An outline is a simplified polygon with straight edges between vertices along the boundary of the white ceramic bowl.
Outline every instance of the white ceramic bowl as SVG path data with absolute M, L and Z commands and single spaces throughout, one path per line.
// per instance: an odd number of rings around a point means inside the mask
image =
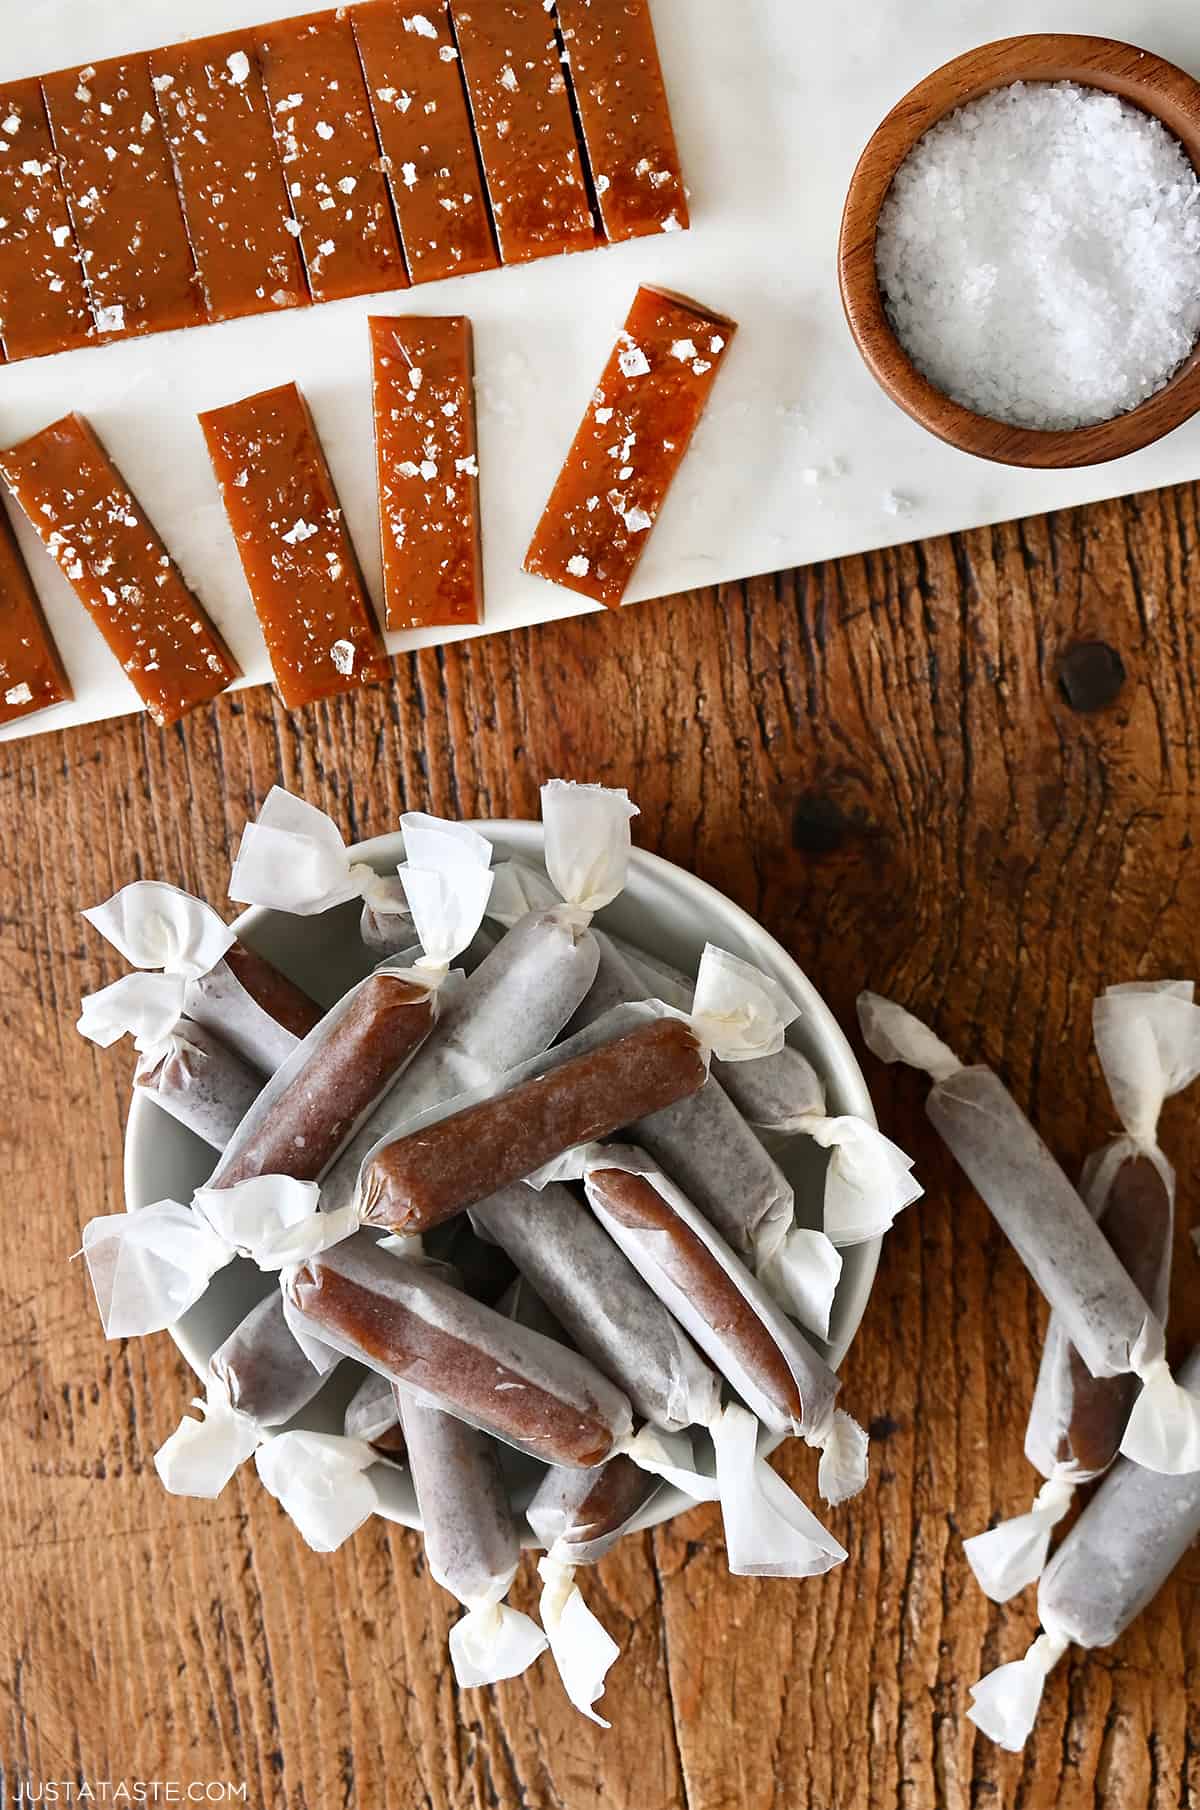
M 625 890 L 595 921 L 682 970 L 694 972 L 705 943 L 711 941 L 752 962 L 779 982 L 802 1010 L 788 1038 L 813 1062 L 825 1085 L 829 1111 L 876 1121 L 862 1073 L 840 1028 L 817 991 L 786 951 L 747 914 L 709 885 L 652 853 L 633 851 Z M 324 1004 L 331 1004 L 373 965 L 357 936 L 358 905 L 346 905 L 311 919 L 254 908 L 237 920 L 238 935 Z M 127 1207 L 133 1211 L 165 1197 L 186 1201 L 213 1169 L 212 1150 L 160 1109 L 149 1095 L 135 1088 L 127 1129 L 124 1172 Z M 172 1331 L 179 1348 L 199 1375 L 213 1352 L 270 1284 L 251 1264 L 238 1262 L 219 1272 L 203 1298 Z M 828 1358 L 839 1365 L 861 1322 L 877 1267 L 879 1240 L 848 1248 L 832 1314 Z M 825 1154 L 803 1136 L 785 1141 L 774 1153 L 796 1189 L 798 1215 L 818 1225 Z M 539 823 L 490 819 L 474 824 L 495 846 L 497 860 L 513 857 L 542 866 L 543 832 Z M 384 1516 L 416 1528 L 420 1523 L 407 1471 L 382 1463 L 373 1470 Z M 350 1381 L 341 1368 L 294 1424 L 339 1432 Z M 400 832 L 364 842 L 351 851 L 353 859 L 392 873 L 404 858 Z M 655 1525 L 691 1506 L 677 1490 L 664 1488 L 648 1505 L 639 1525 Z M 535 1472 L 515 1454 L 514 1495 L 526 1495 Z

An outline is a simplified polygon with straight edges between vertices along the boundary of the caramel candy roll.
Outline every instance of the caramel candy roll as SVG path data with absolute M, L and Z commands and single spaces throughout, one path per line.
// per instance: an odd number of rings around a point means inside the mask
M 237 1054 L 266 1075 L 272 1075 L 315 1027 L 323 1014 L 314 1001 L 260 954 L 236 941 L 211 971 L 189 983 L 184 1006 L 191 1020 L 212 1030 Z
M 365 1223 L 405 1232 L 422 1232 L 533 1173 L 570 1148 L 603 1137 L 702 1088 L 707 1077 L 707 1057 L 696 1032 L 683 1020 L 667 1016 L 639 1023 L 614 1035 L 606 1034 L 606 1022 L 560 1046 L 524 1072 L 525 1077 L 505 1090 L 425 1124 L 383 1145 L 365 1165 L 360 1180 L 360 1212 Z
M 260 1092 L 265 1078 L 208 1029 L 185 1018 L 179 1021 L 164 1047 L 151 1052 L 139 1063 L 134 1085 L 152 1096 L 156 1103 L 218 1152 L 225 1149 Z
M 596 236 L 553 17 L 538 0 L 451 0 L 452 15 L 503 264 L 514 264 L 550 255 L 593 248 Z
M 601 1464 L 631 1431 L 632 1417 L 627 1399 L 582 1357 L 462 1294 L 427 1266 L 395 1257 L 361 1233 L 289 1272 L 284 1285 L 290 1300 L 321 1341 L 363 1362 L 423 1400 L 544 1461 L 574 1468 Z
M 340 8 L 260 27 L 259 52 L 278 150 L 296 221 L 313 299 L 318 302 L 404 287 L 408 282 L 388 195 L 351 19 L 352 9 Z
M 8 361 L 81 347 L 95 340 L 95 327 L 40 86 L 36 77 L 0 86 L 0 338 Z
M 42 86 L 76 238 L 81 250 L 97 330 L 101 336 L 115 337 L 202 324 L 207 314 L 176 186 L 171 156 L 158 111 L 148 56 L 118 57 L 42 77 Z
M 371 1445 L 379 1456 L 394 1463 L 403 1463 L 406 1447 L 400 1420 L 400 1409 L 397 1391 L 389 1379 L 369 1370 L 345 1408 L 343 1430 L 345 1437 L 362 1440 Z
M 150 54 L 151 81 L 173 159 L 188 230 L 210 319 L 217 321 L 307 305 L 309 296 L 287 191 L 278 161 L 254 34 L 246 30 L 177 44 Z
M 231 655 L 197 599 L 192 595 L 153 528 L 89 425 L 79 415 L 69 415 L 0 455 L 0 473 L 130 679 L 156 725 L 168 726 L 224 690 L 239 674 Z
M 289 384 L 199 416 L 209 454 L 284 705 L 290 709 L 388 678 L 389 664 L 327 464 L 306 403 L 295 385 Z
M 0 508 L 0 726 L 71 698 L 73 692 L 6 513 Z
M 663 1487 L 662 1479 L 640 1468 L 630 1457 L 621 1454 L 589 1472 L 550 1466 L 530 1503 L 526 1518 L 536 1538 L 559 1561 L 570 1566 L 586 1566 L 599 1562 L 628 1530 L 631 1522 Z
M 492 236 L 461 70 L 445 0 L 436 0 L 411 14 L 404 0 L 369 0 L 352 8 L 351 16 L 409 272 L 414 284 L 495 267 L 499 262 Z
M 557 10 L 603 229 L 610 242 L 689 227 L 689 211 L 648 0 L 557 0 Z
M 282 1426 L 317 1395 L 328 1374 L 314 1367 L 290 1331 L 285 1319 L 282 1293 L 276 1288 L 252 1309 L 216 1351 L 210 1360 L 209 1371 L 224 1384 L 231 1406 L 263 1426 Z
M 483 597 L 471 331 L 466 317 L 404 317 L 374 317 L 369 321 L 373 358 L 374 401 L 382 557 L 388 629 L 395 630 L 478 622 L 482 617 Z
M 618 608 L 695 431 L 736 329 L 733 322 L 696 304 L 644 286 L 638 292 L 618 342 L 602 374 L 526 554 L 525 570 L 614 608 Z

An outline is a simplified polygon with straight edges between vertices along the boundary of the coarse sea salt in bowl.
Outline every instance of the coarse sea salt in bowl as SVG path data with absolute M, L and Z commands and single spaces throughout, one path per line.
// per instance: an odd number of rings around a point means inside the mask
M 1200 406 L 1200 284 L 1189 273 L 1200 268 L 1200 84 L 1178 67 L 1128 43 L 1074 34 L 1038 34 L 1000 40 L 971 51 L 931 73 L 896 105 L 874 133 L 855 168 L 843 213 L 838 256 L 842 300 L 851 333 L 868 368 L 887 394 L 925 429 L 965 452 L 1030 468 L 1101 463 L 1134 452 L 1185 422 Z M 1000 255 L 1005 227 L 1023 223 L 990 165 L 976 159 L 982 182 L 971 183 L 974 133 L 1011 162 L 1014 196 L 1039 166 L 1050 172 L 1044 213 L 1033 221 L 1043 248 L 1031 256 L 1024 238 L 1009 270 Z M 936 283 L 913 298 L 913 254 L 924 245 L 941 248 Z M 1094 202 L 1108 169 L 1123 205 L 1105 211 Z M 964 210 L 963 194 L 978 196 L 990 183 L 993 206 Z M 1073 84 L 1075 89 L 1032 90 L 1026 107 L 1017 84 Z M 881 252 L 899 290 L 889 298 L 880 281 Z M 1061 159 L 1078 162 L 1079 184 L 1063 176 Z M 1097 108 L 1088 101 L 1111 96 L 1123 105 Z M 947 345 L 947 330 L 957 318 L 961 339 Z M 1063 382 L 1063 367 L 1076 371 L 1077 383 Z M 1011 110 L 996 93 L 1012 89 Z M 1160 262 L 1148 270 L 1147 246 Z M 915 152 L 901 185 L 896 177 Z M 986 95 L 998 104 L 973 108 Z M 910 212 L 896 222 L 901 199 Z
M 798 965 L 756 921 L 711 886 L 658 856 L 634 849 L 622 895 L 596 915 L 596 924 L 679 969 L 694 973 L 705 943 L 711 941 L 751 962 L 778 982 L 802 1010 L 787 1037 L 813 1063 L 824 1085 L 830 1114 L 853 1114 L 875 1126 L 876 1120 L 860 1066 L 829 1008 Z M 239 938 L 266 957 L 321 1004 L 330 1005 L 375 965 L 358 934 L 359 905 L 354 902 L 308 918 L 254 907 L 236 921 Z M 157 1105 L 146 1091 L 135 1087 L 126 1133 L 124 1172 L 126 1207 L 133 1212 L 161 1199 L 188 1200 L 213 1170 L 213 1151 Z M 204 1296 L 170 1331 L 196 1375 L 204 1375 L 209 1357 L 273 1283 L 251 1264 L 240 1259 L 217 1272 Z M 845 1249 L 825 1353 L 836 1368 L 861 1323 L 875 1275 L 881 1241 L 874 1239 Z M 772 1145 L 772 1152 L 796 1189 L 798 1216 L 819 1224 L 825 1154 L 809 1139 L 798 1135 Z M 543 871 L 544 832 L 541 823 L 488 819 L 471 825 L 493 844 L 496 860 L 517 859 Z M 356 1365 L 342 1364 L 312 1403 L 288 1425 L 341 1433 L 346 1402 L 362 1375 Z M 380 1514 L 413 1528 L 421 1524 L 408 1471 L 382 1462 L 372 1468 Z M 403 837 L 395 832 L 351 848 L 349 859 L 391 874 L 404 859 Z M 504 1453 L 515 1505 L 523 1511 L 542 1468 L 519 1454 Z M 650 1500 L 635 1526 L 654 1526 L 694 1505 L 678 1491 L 665 1486 Z

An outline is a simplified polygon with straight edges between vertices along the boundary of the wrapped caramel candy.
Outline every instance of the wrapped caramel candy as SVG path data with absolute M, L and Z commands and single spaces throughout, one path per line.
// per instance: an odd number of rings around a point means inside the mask
M 469 1611 L 450 1632 L 450 1651 L 457 1683 L 465 1689 L 520 1675 L 546 1647 L 546 1638 L 534 1622 L 503 1602 L 514 1580 L 520 1559 L 520 1539 L 493 1441 L 484 1433 L 403 1390 L 397 1390 L 403 1429 L 431 1575 Z
M 859 1015 L 866 1043 L 884 1061 L 902 1060 L 925 1070 L 935 1082 L 926 1102 L 927 1114 L 1010 1240 L 1093 1378 L 1134 1375 L 1142 1384 L 1121 1440 L 1121 1451 L 1146 1467 L 1177 1475 L 1200 1468 L 1200 1397 L 1176 1384 L 1167 1365 L 1162 1324 L 1052 1155 L 995 1073 L 984 1066 L 966 1067 L 925 1025 L 901 1008 L 870 993 L 859 996 Z
M 453 1101 L 451 1109 L 418 1116 L 399 1137 L 386 1139 L 365 1162 L 358 1187 L 363 1221 L 403 1232 L 421 1232 L 537 1170 L 574 1145 L 590 1143 L 700 1091 L 708 1079 L 708 1060 L 714 1052 L 738 1061 L 778 1049 L 795 1007 L 774 983 L 745 962 L 709 944 L 701 961 L 693 1015 L 688 1019 L 657 1003 L 617 1008 L 595 1024 L 489 1088 Z
M 1038 1610 L 1043 1631 L 1022 1659 L 1002 1666 L 971 1688 L 974 1702 L 967 1715 L 989 1737 L 1012 1751 L 1020 1751 L 1031 1732 L 1048 1674 L 1072 1643 L 1089 1649 L 1113 1644 L 1150 1602 L 1200 1534 L 1200 1472 L 1170 1475 L 1149 1471 L 1126 1459 L 1118 1459 L 1055 1553 L 1038 1584 Z M 1195 1348 L 1180 1369 L 1180 1383 L 1195 1394 L 1200 1394 L 1200 1348 Z
M 148 1094 L 162 1108 L 218 1152 L 224 1149 L 264 1084 L 261 1074 L 247 1065 L 215 1035 L 185 1018 L 180 1018 L 162 1042 L 143 1049 L 135 1075 L 135 1086 Z
M 1080 1183 L 1081 1196 L 1117 1256 L 1160 1321 L 1165 1322 L 1169 1302 L 1175 1183 L 1174 1171 L 1157 1143 L 1157 1124 L 1163 1101 L 1189 1084 L 1200 1071 L 1200 1010 L 1192 1002 L 1192 982 L 1168 982 L 1111 987 L 1094 1003 L 1093 1020 L 1097 1052 L 1125 1133 L 1090 1156 Z M 1056 1315 L 1051 1315 L 1024 1444 L 1027 1457 L 1047 1480 L 1029 1512 L 965 1541 L 964 1548 L 980 1585 L 993 1600 L 1004 1602 L 1042 1574 L 1052 1530 L 1069 1508 L 1076 1486 L 1100 1475 L 1115 1459 L 1141 1384 L 1133 1374 L 1093 1377 Z
M 569 1466 L 588 1467 L 601 1463 L 632 1430 L 628 1400 L 585 1359 L 468 1298 L 429 1268 L 381 1249 L 367 1236 L 362 1233 L 285 1272 L 284 1288 L 293 1310 L 318 1340 L 368 1365 L 408 1391 L 532 1456 Z
M 411 965 L 384 963 L 333 1007 L 274 1075 L 225 1152 L 211 1185 L 227 1186 L 261 1173 L 316 1180 L 324 1173 L 376 1105 L 398 1080 L 438 1020 L 440 991 L 450 975 L 452 962 L 475 936 L 490 887 L 490 844 L 467 828 L 417 816 L 402 818 L 409 859 L 401 873 L 424 953 Z
M 388 1379 L 369 1370 L 346 1406 L 343 1425 L 344 1436 L 367 1442 L 381 1459 L 400 1464 L 405 1456 L 405 1443 L 400 1421 L 400 1408 L 395 1388 Z

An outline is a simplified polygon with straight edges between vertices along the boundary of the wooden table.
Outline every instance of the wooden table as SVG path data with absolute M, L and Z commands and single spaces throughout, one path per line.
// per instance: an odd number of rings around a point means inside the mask
M 453 1605 L 425 1575 L 418 1538 L 377 1521 L 330 1559 L 310 1555 L 249 1469 L 213 1504 L 167 1498 L 150 1463 L 194 1387 L 168 1337 L 106 1346 L 75 1251 L 84 1219 L 119 1207 L 129 1057 L 88 1047 L 72 1031 L 78 999 L 121 967 L 77 912 L 138 875 L 167 877 L 221 905 L 240 826 L 275 780 L 306 794 L 357 838 L 390 828 L 404 806 L 456 815 L 536 815 L 538 781 L 553 774 L 625 784 L 642 807 L 636 839 L 722 887 L 786 942 L 852 1031 L 854 994 L 865 984 L 915 1004 L 953 1044 L 999 1066 L 1070 1169 L 1114 1127 L 1089 1043 L 1090 1001 L 1103 983 L 1200 969 L 1200 871 L 1193 849 L 1200 784 L 1200 631 L 1196 624 L 1199 486 L 933 542 L 401 660 L 394 688 L 289 717 L 264 689 L 233 697 L 171 734 L 136 718 L 1 746 L 0 847 L 5 875 L 2 1083 L 8 1178 L 4 1267 L 0 1756 L 11 1793 L 23 1779 L 245 1781 L 252 1806 L 558 1810 L 859 1810 L 860 1806 L 1184 1807 L 1200 1804 L 1200 1553 L 1116 1649 L 1062 1663 L 1025 1756 L 1002 1755 L 963 1719 L 971 1681 L 1024 1648 L 1036 1625 L 1031 1601 L 991 1608 L 968 1575 L 961 1537 L 1027 1505 L 1032 1481 L 1020 1449 L 1044 1312 L 1017 1261 L 924 1125 L 918 1079 L 867 1065 L 883 1126 L 916 1155 L 928 1196 L 889 1237 L 869 1313 L 845 1366 L 847 1405 L 873 1428 L 873 1477 L 865 1494 L 830 1518 L 851 1559 L 824 1581 L 792 1584 L 728 1578 L 716 1511 L 704 1508 L 619 1550 L 589 1583 L 590 1596 L 625 1648 L 605 1698 L 610 1734 L 567 1709 L 549 1661 L 497 1690 L 458 1695 L 445 1656 Z M 1167 1107 L 1162 1138 L 1180 1169 L 1183 1228 L 1191 1223 L 1199 1142 L 1196 1095 Z M 1175 1346 L 1200 1336 L 1195 1253 L 1180 1231 Z M 797 1486 L 814 1487 L 813 1454 L 796 1449 L 782 1463 Z M 1078 708 L 1119 680 L 1115 701 L 1093 713 Z M 536 1592 L 526 1571 L 513 1599 L 528 1607 Z

